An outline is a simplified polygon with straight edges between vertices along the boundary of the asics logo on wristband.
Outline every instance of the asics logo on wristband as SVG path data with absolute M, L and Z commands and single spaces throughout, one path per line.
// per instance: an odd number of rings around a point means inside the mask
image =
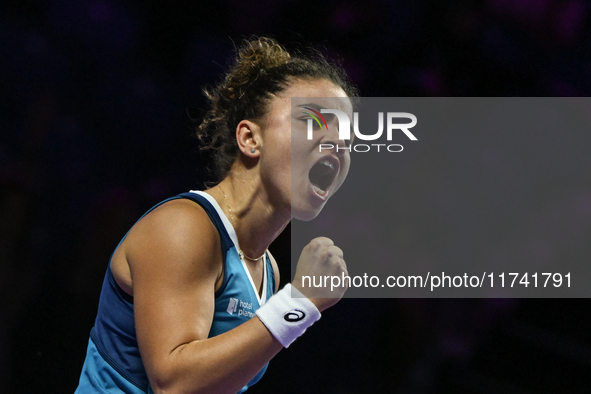
M 284 315 L 284 320 L 288 322 L 296 322 L 300 321 L 305 318 L 306 314 L 302 311 L 298 309 L 295 309 L 288 312 Z

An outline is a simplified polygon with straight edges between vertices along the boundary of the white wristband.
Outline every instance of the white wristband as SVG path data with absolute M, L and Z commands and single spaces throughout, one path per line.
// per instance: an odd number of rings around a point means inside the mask
M 271 297 L 263 306 L 256 311 L 258 317 L 276 339 L 286 348 L 297 338 L 304 333 L 307 328 L 320 318 L 320 313 L 316 306 L 297 289 L 288 283 L 284 288 Z

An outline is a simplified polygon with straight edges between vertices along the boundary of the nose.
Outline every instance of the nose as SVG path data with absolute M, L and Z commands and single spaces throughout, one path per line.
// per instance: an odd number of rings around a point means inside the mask
M 339 122 L 337 117 L 336 116 L 332 116 L 327 125 L 328 129 L 325 134 L 327 138 L 337 140 L 339 139 Z
M 344 151 L 350 151 L 350 140 L 346 140 L 340 139 L 339 128 L 339 123 L 337 118 L 333 116 L 333 119 L 328 122 L 328 129 L 324 134 L 322 138 L 322 142 L 326 144 L 330 144 L 334 146 L 334 150 L 341 155 Z

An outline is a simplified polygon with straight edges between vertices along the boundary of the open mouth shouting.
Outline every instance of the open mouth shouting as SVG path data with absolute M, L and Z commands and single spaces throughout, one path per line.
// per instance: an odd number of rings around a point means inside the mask
M 329 190 L 339 171 L 340 161 L 333 156 L 329 155 L 322 158 L 313 165 L 309 172 L 309 177 L 314 193 L 324 200 L 328 199 Z

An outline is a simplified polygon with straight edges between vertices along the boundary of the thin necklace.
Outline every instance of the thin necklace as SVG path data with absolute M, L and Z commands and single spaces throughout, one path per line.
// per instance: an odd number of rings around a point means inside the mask
M 225 203 L 228 209 L 230 215 L 230 219 L 234 228 L 236 228 L 234 218 L 233 212 L 228 202 L 227 196 L 226 194 L 219 184 L 218 185 L 224 196 Z M 258 261 L 265 255 L 266 251 L 260 257 L 256 258 L 252 258 L 248 256 L 247 256 L 239 247 L 238 252 L 239 255 L 242 260 L 246 259 L 253 262 L 257 262 Z

